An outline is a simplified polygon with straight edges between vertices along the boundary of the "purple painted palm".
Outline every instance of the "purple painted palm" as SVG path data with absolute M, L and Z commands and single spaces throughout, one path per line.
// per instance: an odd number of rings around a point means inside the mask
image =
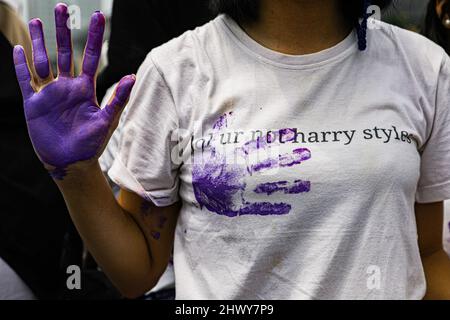
M 99 108 L 95 93 L 95 78 L 100 58 L 105 22 L 103 14 L 99 12 L 94 13 L 91 20 L 88 37 L 83 60 L 82 71 L 78 77 L 74 77 L 73 72 L 71 34 L 67 24 L 69 17 L 66 4 L 58 4 L 55 9 L 55 20 L 58 50 L 58 76 L 55 80 L 50 66 L 44 40 L 42 22 L 38 19 L 34 19 L 29 23 L 30 33 L 33 45 L 33 56 L 34 68 L 29 68 L 23 48 L 19 46 L 14 47 L 14 58 L 17 77 L 23 94 L 25 115 L 29 133 L 37 155 L 55 178 L 63 179 L 68 166 L 84 161 L 97 159 L 103 150 L 117 124 L 121 112 L 127 101 L 135 81 L 135 76 L 128 76 L 122 79 L 117 88 L 113 97 L 109 103 L 103 110 Z M 35 75 L 31 76 L 30 69 L 35 70 Z

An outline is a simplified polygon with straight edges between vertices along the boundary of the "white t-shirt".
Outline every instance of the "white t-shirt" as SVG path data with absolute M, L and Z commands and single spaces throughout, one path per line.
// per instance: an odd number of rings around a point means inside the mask
M 315 54 L 296 56 L 281 54 L 265 48 L 253 40 L 229 17 L 223 16 L 152 51 L 140 68 L 126 115 L 122 119 L 122 131 L 118 154 L 109 173 L 111 180 L 159 206 L 167 206 L 179 200 L 183 203 L 176 229 L 174 249 L 174 262 L 177 299 L 419 299 L 424 296 L 426 285 L 418 247 L 414 208 L 414 202 L 434 202 L 450 198 L 450 60 L 442 49 L 419 35 L 382 23 L 380 29 L 369 30 L 367 52 L 358 51 L 355 31 L 334 47 Z

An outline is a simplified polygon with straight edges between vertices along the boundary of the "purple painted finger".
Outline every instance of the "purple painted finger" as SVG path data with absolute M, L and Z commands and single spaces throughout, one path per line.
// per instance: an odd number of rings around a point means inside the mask
M 121 112 L 127 101 L 128 100 L 136 80 L 135 75 L 130 75 L 124 77 L 119 83 L 116 88 L 114 94 L 107 105 L 104 110 L 107 114 L 114 117 Z
M 24 100 L 26 100 L 34 94 L 34 91 L 31 85 L 31 76 L 26 57 L 23 47 L 19 46 L 15 46 L 13 53 L 15 66 L 16 74 L 22 93 Z
M 49 77 L 50 73 L 50 69 L 48 56 L 45 44 L 45 42 L 42 23 L 40 19 L 34 19 L 29 22 L 29 29 L 33 47 L 33 59 L 35 69 L 37 74 L 41 79 L 45 79 Z
M 70 16 L 69 15 L 67 5 L 60 3 L 55 8 L 55 17 L 56 35 L 58 55 L 58 66 L 59 74 L 65 76 L 72 76 L 72 49 L 71 32 L 67 25 Z
M 105 26 L 105 17 L 100 11 L 96 11 L 92 16 L 90 23 L 87 42 L 84 54 L 83 65 L 82 69 L 83 73 L 89 76 L 94 77 L 97 71 L 98 66 L 101 54 L 102 45 L 103 41 L 103 37 Z

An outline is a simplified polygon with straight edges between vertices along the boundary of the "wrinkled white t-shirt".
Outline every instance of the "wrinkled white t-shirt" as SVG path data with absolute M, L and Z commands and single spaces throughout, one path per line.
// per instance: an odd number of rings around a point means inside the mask
M 140 68 L 126 114 L 122 119 L 118 154 L 109 173 L 114 182 L 161 207 L 181 200 L 183 204 L 177 224 L 174 248 L 174 262 L 177 299 L 419 299 L 424 296 L 426 285 L 418 247 L 414 208 L 414 202 L 429 203 L 450 198 L 450 60 L 442 49 L 419 35 L 382 23 L 368 34 L 368 49 L 364 52 L 358 51 L 355 31 L 334 47 L 314 54 L 295 56 L 272 51 L 255 42 L 229 17 L 223 16 L 152 51 Z

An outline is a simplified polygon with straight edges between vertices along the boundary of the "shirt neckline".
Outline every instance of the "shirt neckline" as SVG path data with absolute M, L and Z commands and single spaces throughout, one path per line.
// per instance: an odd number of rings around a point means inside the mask
M 357 50 L 357 36 L 354 28 L 346 38 L 332 47 L 315 53 L 302 55 L 291 55 L 278 52 L 268 48 L 262 45 L 249 36 L 232 18 L 227 15 L 223 14 L 218 17 L 219 23 L 231 37 L 234 40 L 245 50 L 259 60 L 280 67 L 292 69 L 301 69 L 326 65 L 349 55 Z

